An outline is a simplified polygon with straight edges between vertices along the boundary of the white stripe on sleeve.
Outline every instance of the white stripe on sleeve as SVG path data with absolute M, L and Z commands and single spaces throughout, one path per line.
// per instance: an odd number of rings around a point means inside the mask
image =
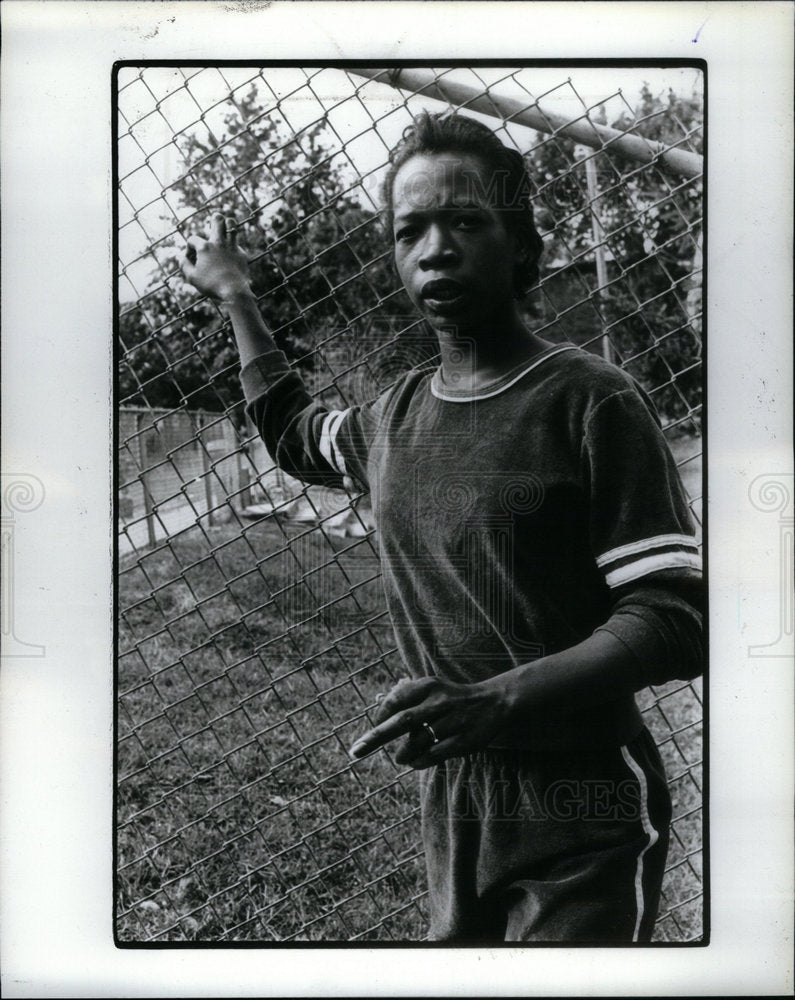
M 696 539 L 693 535 L 675 534 L 665 534 L 630 543 L 607 551 L 597 558 L 597 566 L 602 567 L 609 563 L 646 551 L 653 549 L 678 545 L 686 546 L 695 551 L 697 547 Z
M 683 568 L 701 570 L 702 563 L 700 555 L 694 553 L 677 551 L 670 551 L 648 556 L 631 562 L 606 573 L 605 580 L 609 587 L 615 587 L 661 570 Z
M 346 475 L 346 469 L 344 459 L 336 443 L 336 438 L 339 428 L 349 409 L 343 410 L 333 410 L 328 413 L 323 421 L 319 443 L 321 454 L 333 469 L 342 475 Z

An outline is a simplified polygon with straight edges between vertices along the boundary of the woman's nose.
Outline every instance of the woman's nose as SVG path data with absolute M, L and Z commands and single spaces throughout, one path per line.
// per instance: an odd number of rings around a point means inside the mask
M 421 251 L 419 262 L 420 267 L 427 270 L 452 262 L 456 259 L 456 249 L 450 235 L 443 226 L 433 225 L 427 230 Z

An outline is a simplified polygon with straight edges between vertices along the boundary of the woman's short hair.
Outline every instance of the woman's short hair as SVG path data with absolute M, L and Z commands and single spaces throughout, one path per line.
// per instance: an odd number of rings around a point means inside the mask
M 471 155 L 480 161 L 492 178 L 499 179 L 499 184 L 491 183 L 490 190 L 497 199 L 496 208 L 504 214 L 506 229 L 517 237 L 526 253 L 514 272 L 514 295 L 523 297 L 537 281 L 539 274 L 538 263 L 544 246 L 535 226 L 532 202 L 532 184 L 523 158 L 519 152 L 504 145 L 491 129 L 472 118 L 456 113 L 432 114 L 423 110 L 404 131 L 401 139 L 390 153 L 388 170 L 382 185 L 382 199 L 387 230 L 391 239 L 393 228 L 393 187 L 397 172 L 412 156 L 439 153 L 458 153 Z

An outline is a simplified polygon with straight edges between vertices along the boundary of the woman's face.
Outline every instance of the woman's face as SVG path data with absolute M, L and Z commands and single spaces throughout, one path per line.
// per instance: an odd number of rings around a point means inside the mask
M 499 177 L 489 174 L 478 158 L 467 154 L 440 153 L 415 155 L 399 168 L 393 183 L 393 231 L 396 267 L 409 297 L 432 326 L 465 330 L 491 327 L 513 309 L 513 289 L 514 269 L 519 259 L 517 239 L 506 229 L 499 201 L 504 190 Z

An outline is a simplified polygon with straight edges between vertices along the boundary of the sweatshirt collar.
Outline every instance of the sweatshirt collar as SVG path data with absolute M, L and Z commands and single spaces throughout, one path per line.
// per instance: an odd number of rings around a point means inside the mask
M 441 367 L 437 368 L 432 377 L 430 385 L 432 394 L 439 399 L 454 402 L 468 402 L 485 399 L 500 394 L 509 388 L 532 370 L 554 356 L 565 351 L 578 349 L 575 344 L 565 343 L 549 348 L 533 358 L 530 362 L 523 362 L 521 366 L 499 377 L 481 385 L 475 391 L 455 389 L 444 382 Z

